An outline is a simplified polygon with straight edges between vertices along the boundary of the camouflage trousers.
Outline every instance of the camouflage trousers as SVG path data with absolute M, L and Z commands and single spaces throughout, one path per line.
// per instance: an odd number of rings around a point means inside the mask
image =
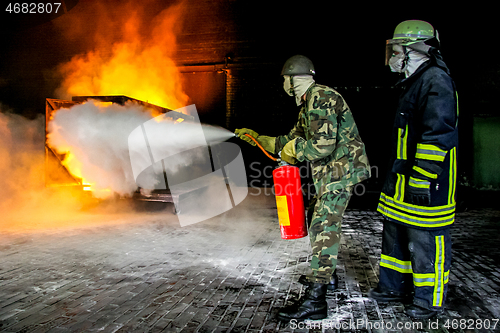
M 309 228 L 309 234 L 312 250 L 312 258 L 310 264 L 312 272 L 307 275 L 307 279 L 312 282 L 321 283 L 329 283 L 336 268 L 341 234 L 341 224 L 344 213 L 352 193 L 352 187 L 350 186 L 341 190 L 326 193 L 316 200 Z

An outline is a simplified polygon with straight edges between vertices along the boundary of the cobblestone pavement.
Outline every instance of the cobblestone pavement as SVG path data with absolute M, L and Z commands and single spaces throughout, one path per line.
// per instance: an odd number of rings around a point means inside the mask
M 0 234 L 0 332 L 326 332 L 487 332 L 500 331 L 500 300 L 500 251 L 498 247 L 500 224 L 500 211 L 487 209 L 459 213 L 453 231 L 453 261 L 446 309 L 439 317 L 430 321 L 413 321 L 404 314 L 404 306 L 399 303 L 380 305 L 366 297 L 367 290 L 376 285 L 381 242 L 382 219 L 376 212 L 362 210 L 349 210 L 345 217 L 338 269 L 339 289 L 328 294 L 329 320 L 283 325 L 275 320 L 277 309 L 300 294 L 302 286 L 295 281 L 308 270 L 309 250 L 308 238 L 284 241 L 280 238 L 273 196 L 249 196 L 240 206 L 225 214 L 207 221 L 182 228 L 170 210 L 129 212 L 100 214 L 101 223 L 84 225 Z

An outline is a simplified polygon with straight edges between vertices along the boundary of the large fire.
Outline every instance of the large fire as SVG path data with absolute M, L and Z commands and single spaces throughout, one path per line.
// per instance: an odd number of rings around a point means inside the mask
M 165 1 L 147 0 L 110 0 L 104 1 L 80 0 L 76 6 L 67 13 L 51 21 L 49 25 L 56 28 L 54 32 L 66 38 L 63 47 L 52 51 L 62 54 L 78 54 L 59 66 L 56 71 L 62 76 L 61 84 L 56 94 L 59 99 L 70 100 L 72 96 L 93 95 L 124 95 L 171 109 L 185 106 L 189 101 L 182 89 L 179 73 L 173 60 L 176 50 L 176 35 L 181 27 L 184 8 L 182 3 L 165 8 Z M 48 230 L 65 227 L 71 228 L 108 223 L 122 223 L 133 220 L 126 213 L 127 205 L 117 206 L 120 202 L 91 211 L 79 211 L 82 206 L 95 202 L 80 192 L 75 192 L 71 187 L 45 188 L 45 157 L 39 150 L 45 136 L 43 118 L 28 120 L 10 113 L 0 104 L 0 209 L 2 216 L 0 223 L 1 232 L 23 233 L 33 230 Z M 93 176 L 87 177 L 83 162 L 75 157 L 80 153 L 74 145 L 59 153 L 67 153 L 64 163 L 76 177 L 82 178 L 84 184 L 94 183 Z M 128 107 L 99 105 L 96 112 L 116 108 L 121 110 Z M 81 143 L 89 143 L 90 133 L 83 133 Z M 117 169 L 112 165 L 109 172 L 115 174 Z M 135 128 L 132 123 L 124 131 Z M 117 117 L 126 123 L 126 116 Z M 103 116 L 95 119 L 104 121 Z M 104 150 L 103 155 L 108 156 L 108 152 Z M 101 178 L 106 178 L 104 173 Z
M 101 12 L 118 11 L 121 15 L 113 17 L 113 23 L 107 22 L 102 28 L 98 26 L 94 33 L 94 48 L 83 54 L 75 56 L 67 63 L 60 66 L 59 70 L 63 77 L 63 82 L 58 91 L 59 98 L 68 98 L 72 96 L 97 95 L 124 95 L 171 109 L 185 106 L 188 101 L 188 97 L 182 90 L 182 84 L 178 69 L 172 59 L 176 51 L 176 34 L 181 26 L 184 7 L 182 3 L 164 9 L 152 18 L 139 9 L 141 2 L 113 4 L 111 8 L 95 8 Z M 77 11 L 77 7 L 64 18 L 70 22 L 72 15 L 85 15 Z M 91 6 L 95 4 L 85 2 L 79 5 Z M 102 17 L 98 22 L 107 19 Z M 143 5 L 148 6 L 147 0 Z
M 158 1 L 109 2 L 109 4 L 83 1 L 58 22 L 70 39 L 83 39 L 93 48 L 73 57 L 70 61 L 59 66 L 58 70 L 64 79 L 56 94 L 62 99 L 70 99 L 75 96 L 124 95 L 170 109 L 175 109 L 188 105 L 188 96 L 183 92 L 181 78 L 175 63 L 172 59 L 176 51 L 176 35 L 180 28 L 184 10 L 184 6 L 182 2 L 167 8 L 161 8 Z M 66 155 L 63 163 L 73 175 L 83 180 L 83 185 L 96 182 L 82 173 L 81 161 L 76 158 L 78 154 L 71 150 L 79 148 L 69 147 Z M 153 9 L 158 9 L 158 15 L 150 14 Z

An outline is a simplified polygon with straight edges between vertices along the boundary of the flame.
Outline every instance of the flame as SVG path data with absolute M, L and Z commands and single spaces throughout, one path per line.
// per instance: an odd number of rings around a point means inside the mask
M 93 46 L 91 50 L 73 57 L 70 61 L 59 66 L 58 71 L 63 78 L 62 83 L 55 93 L 60 99 L 70 99 L 75 96 L 124 95 L 173 110 L 188 105 L 189 99 L 182 89 L 182 80 L 173 58 L 176 51 L 176 35 L 180 30 L 185 10 L 184 2 L 162 9 L 152 18 L 150 14 L 163 3 L 156 1 L 147 0 L 140 3 L 136 1 L 121 2 L 85 2 L 60 18 L 58 24 L 71 40 L 81 40 Z M 71 151 L 75 147 L 69 147 L 63 163 L 74 176 L 81 179 L 85 190 L 95 191 L 94 185 L 82 172 L 82 164 Z M 100 193 L 98 197 L 103 197 L 107 193 Z M 79 151 L 78 156 L 83 155 Z
M 133 128 L 152 118 L 152 112 L 148 109 L 134 103 L 127 103 L 123 106 L 115 104 L 105 104 L 92 100 L 84 103 L 75 105 L 69 109 L 63 108 L 56 111 L 48 126 L 47 143 L 55 152 L 64 156 L 60 162 L 72 175 L 84 191 L 92 191 L 93 197 L 105 199 L 113 196 L 115 192 L 125 196 L 131 195 L 137 188 L 131 173 L 128 154 L 128 136 Z
M 61 163 L 65 166 L 76 179 L 80 179 L 82 186 L 83 191 L 95 191 L 95 189 L 92 189 L 92 185 L 94 185 L 94 183 L 85 178 L 82 171 L 82 164 L 75 156 L 71 151 L 67 151 Z M 112 191 L 109 189 L 105 189 L 103 190 L 99 190 L 100 193 L 96 193 L 97 197 L 104 198 L 108 197 L 112 195 Z
M 111 197 L 113 194 L 111 189 L 98 189 L 91 187 L 96 184 L 85 178 L 82 171 L 82 165 L 80 161 L 75 157 L 76 156 L 69 151 L 65 155 L 62 163 L 70 172 L 74 177 L 81 180 L 82 187 L 83 191 L 92 191 L 96 197 L 103 198 Z
M 70 170 L 71 170 L 72 175 L 78 178 L 82 179 L 82 183 L 86 184 L 90 184 L 85 180 L 84 181 L 83 177 L 81 169 L 82 165 L 81 164 L 75 157 L 72 153 L 68 151 L 65 155 L 64 159 L 61 163 Z
M 95 48 L 86 53 L 75 56 L 68 62 L 58 68 L 63 77 L 63 82 L 57 92 L 58 97 L 67 99 L 72 96 L 99 95 L 124 95 L 171 109 L 176 109 L 187 105 L 189 97 L 183 92 L 181 77 L 175 63 L 172 59 L 176 51 L 176 39 L 175 35 L 180 25 L 185 5 L 181 3 L 163 10 L 151 20 L 135 8 L 131 10 L 130 5 L 120 6 L 126 8 L 122 16 L 123 21 L 105 22 L 109 25 L 113 23 L 113 28 L 121 30 L 121 40 L 114 40 L 117 34 L 107 26 L 103 27 L 96 38 L 99 42 Z M 144 33 L 144 27 L 147 23 L 151 27 L 149 32 Z M 108 34 L 110 40 L 106 41 Z M 117 10 L 116 5 L 112 10 Z

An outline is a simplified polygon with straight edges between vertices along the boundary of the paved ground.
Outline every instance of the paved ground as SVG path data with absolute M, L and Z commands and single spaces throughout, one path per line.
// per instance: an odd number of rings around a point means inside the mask
M 278 307 L 299 296 L 302 287 L 295 281 L 308 269 L 309 247 L 307 238 L 291 241 L 280 240 L 273 197 L 249 196 L 239 207 L 217 218 L 182 228 L 169 208 L 164 211 L 153 210 L 154 205 L 137 210 L 116 212 L 89 211 L 71 221 L 48 228 L 0 233 L 0 332 L 9 332 L 291 332 L 487 332 L 500 331 L 500 251 L 498 245 L 500 226 L 500 211 L 484 209 L 459 213 L 453 232 L 453 264 L 450 279 L 450 289 L 445 312 L 430 322 L 413 321 L 404 314 L 402 304 L 396 303 L 383 306 L 366 297 L 367 290 L 376 285 L 381 241 L 381 219 L 375 212 L 364 210 L 349 210 L 346 215 L 338 270 L 341 288 L 328 294 L 329 320 L 284 326 L 276 321 L 275 316 Z

